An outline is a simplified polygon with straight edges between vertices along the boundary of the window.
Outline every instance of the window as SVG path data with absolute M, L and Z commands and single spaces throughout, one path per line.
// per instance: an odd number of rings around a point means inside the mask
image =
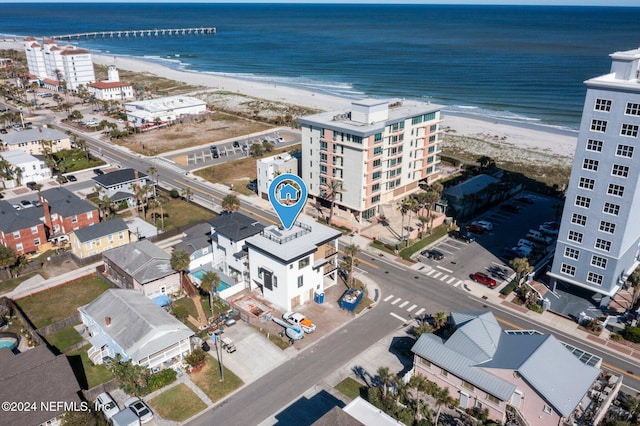
M 372 186 L 372 192 L 376 192 L 380 191 L 380 184 L 377 183 Z
M 113 234 L 109 234 L 111 235 L 108 235 L 108 239 L 109 243 L 113 243 L 114 241 L 114 239 Z
M 598 164 L 599 164 L 598 160 L 588 159 L 584 159 L 582 168 L 586 170 L 597 171 L 598 169 Z
M 600 132 L 604 133 L 605 131 L 606 133 L 607 121 L 603 120 L 595 120 L 595 119 L 591 121 L 591 130 L 593 131 Z
M 14 231 L 13 234 L 13 238 L 15 239 L 19 239 L 20 237 L 20 231 L 18 230 L 19 231 Z
M 448 371 L 444 369 L 441 369 L 441 376 L 446 377 L 448 377 Z
M 593 255 L 591 259 L 591 265 L 599 268 L 606 269 L 607 261 L 607 259 L 603 257 L 595 255 Z
M 601 152 L 602 150 L 602 141 L 598 141 L 594 139 L 589 139 L 587 142 L 587 151 Z
M 87 218 L 88 219 L 92 219 L 93 217 L 93 211 L 91 211 L 86 214 Z
M 378 142 L 382 141 L 383 137 L 382 138 L 382 133 L 378 133 L 374 135 L 374 142 Z
M 610 112 L 611 108 L 612 102 L 611 100 L 603 99 L 596 99 L 595 104 L 594 110 L 599 111 Z
M 377 203 L 380 201 L 380 195 L 376 195 L 371 198 L 371 202 L 372 204 Z
M 615 184 L 609 184 L 608 188 L 607 193 L 614 196 L 622 197 L 624 193 L 624 186 L 619 185 Z
M 302 269 L 306 267 L 310 264 L 310 259 L 309 257 L 305 257 L 304 259 L 299 260 L 298 265 L 298 269 Z
M 589 272 L 587 276 L 587 282 L 600 286 L 602 285 L 603 280 L 603 276 L 599 274 L 593 273 L 595 272 Z
M 625 115 L 627 115 L 640 116 L 640 104 L 628 102 L 626 105 L 625 111 Z
M 378 155 L 382 154 L 383 150 L 382 151 L 382 146 L 376 146 L 378 147 L 374 147 L 373 153 L 375 154 L 373 155 Z
M 379 171 L 377 171 L 372 174 L 372 179 L 375 180 L 380 179 L 381 177 L 381 172 Z
M 583 234 L 579 232 L 570 230 L 568 233 L 568 240 L 576 242 L 581 243 L 583 238 Z
M 553 413 L 552 412 L 552 411 L 551 407 L 545 404 L 543 409 L 544 413 L 549 414 Z
M 616 204 L 607 202 L 605 202 L 603 210 L 604 213 L 613 215 L 617 216 L 619 214 L 620 206 Z
M 91 242 L 87 242 L 85 245 L 86 249 L 89 250 L 91 249 L 92 245 L 92 243 Z
M 40 244 L 40 238 L 37 238 L 32 241 L 34 241 L 34 245 L 39 246 Z
M 436 113 L 434 112 L 429 113 L 424 115 L 423 116 L 424 121 L 430 121 L 435 119 L 436 117 Z
M 124 232 L 119 232 L 119 239 L 122 240 L 124 239 Z
M 38 229 L 37 226 L 33 226 L 32 228 L 31 226 L 31 232 L 32 234 L 36 234 L 38 233 Z
M 627 124 L 623 123 L 621 126 L 620 135 L 622 136 L 633 137 L 637 137 L 638 133 L 639 126 L 637 125 Z
M 16 252 L 22 252 L 23 250 L 23 244 L 21 243 L 17 243 L 16 246 Z
M 625 145 L 619 144 L 617 147 L 616 152 L 616 156 L 626 157 L 628 158 L 632 158 L 633 154 L 634 147 L 632 146 Z
M 605 221 L 601 221 L 599 225 L 599 229 L 600 231 L 612 234 L 615 232 L 615 224 L 610 222 Z
M 73 215 L 72 218 L 72 223 L 77 223 L 77 215 Z
M 412 125 L 414 125 L 422 123 L 423 119 L 423 116 L 412 117 Z
M 596 238 L 595 248 L 605 251 L 609 252 L 611 247 L 611 243 L 610 241 L 598 238 L 597 240 Z
M 573 213 L 572 216 L 571 223 L 576 224 L 581 226 L 585 226 L 587 221 L 587 216 L 575 213 Z
M 576 260 L 580 259 L 579 258 L 580 251 L 576 249 L 570 247 L 566 247 L 564 253 L 564 257 L 569 258 Z
M 612 168 L 612 175 L 627 178 L 628 176 L 629 171 L 629 167 L 627 166 L 620 165 L 616 164 L 614 164 Z
M 595 179 L 586 178 L 584 177 L 580 177 L 579 183 L 579 187 L 585 189 L 589 190 L 593 190 L 595 183 Z
M 495 404 L 499 404 L 500 403 L 500 399 L 492 395 L 488 394 L 487 393 L 486 399 L 491 402 Z
M 430 368 L 432 364 L 431 362 L 423 358 L 419 357 L 418 358 L 418 362 L 422 365 L 428 368 Z
M 563 263 L 560 267 L 560 272 L 561 272 L 566 275 L 571 275 L 569 276 L 575 277 L 576 273 L 576 267 L 574 266 L 568 265 L 565 263 Z
M 590 198 L 582 196 L 576 196 L 576 198 L 575 205 L 579 207 L 589 208 L 590 206 Z
M 475 386 L 468 382 L 463 380 L 462 382 L 462 386 L 467 389 L 473 391 L 475 390 Z
M 374 168 L 381 167 L 381 160 L 379 159 L 377 159 L 373 161 L 373 166 Z
M 300 288 L 303 286 L 303 277 L 302 275 L 297 278 L 297 287 Z

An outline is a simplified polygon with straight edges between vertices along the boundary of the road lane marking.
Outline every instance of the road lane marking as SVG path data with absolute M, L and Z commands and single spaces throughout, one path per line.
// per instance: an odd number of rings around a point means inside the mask
M 418 316 L 423 313 L 426 309 L 424 308 L 422 308 L 420 309 L 414 313 L 416 314 L 414 315 Z
M 454 283 L 454 287 L 459 287 L 462 283 L 463 285 L 463 281 L 462 280 L 458 280 L 458 281 L 455 285 Z
M 453 271 L 445 268 L 441 266 L 436 266 L 437 268 L 442 270 L 446 272 L 451 274 L 452 272 L 453 274 Z
M 437 271 L 434 270 L 436 269 L 433 269 L 426 274 L 426 275 L 430 276 Z
M 444 275 L 439 278 L 440 281 L 444 281 L 449 278 L 449 275 L 445 275 L 447 274 Z
M 404 308 L 408 303 L 409 305 L 409 301 L 406 301 L 404 302 L 398 306 L 400 308 Z
M 392 312 L 389 313 L 389 314 L 394 317 L 402 321 L 403 322 L 404 322 L 407 320 L 401 316 L 396 314 Z
M 415 303 L 414 305 L 413 305 L 406 310 L 409 312 L 410 312 L 414 310 L 417 306 Z
M 391 303 L 393 305 L 395 305 L 403 299 L 400 298 L 398 298 Z
M 384 300 L 384 302 L 386 302 L 393 298 L 394 296 L 395 295 L 391 295 L 387 296 Z
M 447 280 L 447 284 L 450 284 L 457 279 L 455 277 L 454 278 L 453 276 L 448 282 Z
M 442 276 L 442 272 L 438 272 L 432 276 L 434 277 L 432 278 L 436 278 L 440 276 L 441 274 Z

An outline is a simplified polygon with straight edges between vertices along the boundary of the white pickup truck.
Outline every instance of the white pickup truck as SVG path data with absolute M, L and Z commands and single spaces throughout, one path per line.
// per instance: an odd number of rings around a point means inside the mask
M 296 312 L 285 312 L 282 318 L 290 324 L 299 326 L 305 333 L 311 333 L 315 331 L 316 327 L 311 320 L 305 317 L 301 314 Z

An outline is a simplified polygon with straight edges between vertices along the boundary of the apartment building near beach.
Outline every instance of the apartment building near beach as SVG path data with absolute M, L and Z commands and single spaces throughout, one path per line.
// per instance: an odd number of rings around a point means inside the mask
M 579 135 L 552 268 L 549 275 L 556 280 L 611 296 L 621 289 L 628 277 L 640 263 L 640 222 L 637 218 L 637 213 L 640 209 L 640 167 L 636 164 L 640 153 L 638 146 L 638 134 L 640 126 L 640 49 L 611 53 L 612 63 L 610 73 L 586 81 L 587 89 Z
M 302 129 L 302 178 L 307 182 L 310 197 L 321 200 L 326 198 L 326 189 L 333 179 L 342 182 L 342 192 L 336 195 L 335 202 L 338 208 L 351 212 L 358 220 L 371 218 L 380 213 L 380 206 L 398 199 L 416 190 L 421 180 L 434 181 L 439 175 L 442 138 L 440 105 L 411 101 L 365 99 L 353 102 L 349 111 L 339 111 L 325 112 L 304 117 L 298 119 Z

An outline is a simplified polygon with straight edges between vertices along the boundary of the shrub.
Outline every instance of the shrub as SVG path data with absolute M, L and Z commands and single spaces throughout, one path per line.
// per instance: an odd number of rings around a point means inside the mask
M 173 314 L 178 320 L 182 321 L 186 320 L 189 314 L 187 308 L 183 305 L 175 305 L 172 310 Z
M 186 363 L 191 367 L 193 368 L 197 367 L 201 365 L 205 362 L 206 354 L 200 347 L 197 347 L 193 352 L 186 357 L 185 358 Z
M 629 326 L 623 331 L 622 336 L 625 340 L 636 343 L 640 343 L 640 329 L 639 327 Z
M 171 189 L 169 195 L 173 198 L 175 199 L 180 197 L 180 194 L 178 190 L 174 188 L 175 189 Z
M 513 280 L 513 281 L 503 288 L 500 292 L 502 294 L 506 296 L 507 295 L 508 295 L 515 290 L 514 289 L 518 286 L 518 282 L 515 280 Z
M 153 392 L 154 391 L 162 388 L 171 383 L 175 381 L 177 377 L 177 372 L 172 369 L 165 369 L 151 375 L 148 386 L 149 392 Z
M 542 307 L 537 303 L 529 303 L 528 305 L 527 303 L 527 308 L 532 311 L 539 313 L 542 311 Z

